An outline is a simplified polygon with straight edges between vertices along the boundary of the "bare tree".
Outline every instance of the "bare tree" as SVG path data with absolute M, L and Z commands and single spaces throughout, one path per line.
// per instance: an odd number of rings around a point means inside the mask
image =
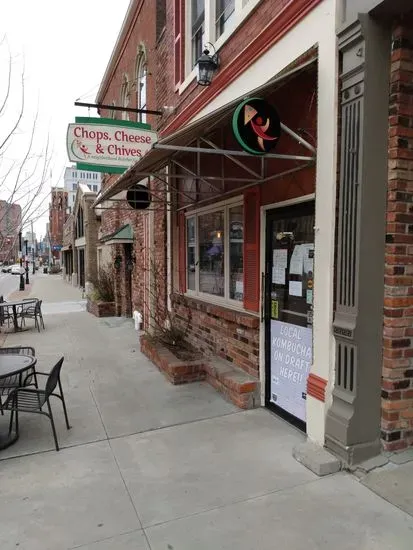
M 31 116 L 26 116 L 26 102 L 24 62 L 18 69 L 9 48 L 6 36 L 0 40 L 0 54 L 5 63 L 0 66 L 0 80 L 2 84 L 0 88 L 0 201 L 0 251 L 4 248 L 6 238 L 14 241 L 7 247 L 12 251 L 17 240 L 19 232 L 44 215 L 48 211 L 47 203 L 50 193 L 50 188 L 47 184 L 51 178 L 51 169 L 52 153 L 48 135 L 45 139 L 43 144 L 39 146 L 38 126 L 39 118 L 38 111 Z M 21 206 L 21 219 L 16 218 L 10 215 L 15 203 Z M 8 224 L 4 223 L 7 218 Z M 13 98 L 17 98 L 17 103 Z

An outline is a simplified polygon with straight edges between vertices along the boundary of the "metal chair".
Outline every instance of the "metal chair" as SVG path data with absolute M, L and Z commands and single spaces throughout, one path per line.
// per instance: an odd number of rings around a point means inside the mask
M 70 429 L 66 406 L 60 378 L 60 373 L 64 358 L 62 356 L 49 373 L 36 372 L 37 375 L 47 376 L 45 389 L 21 387 L 15 388 L 9 395 L 4 405 L 4 410 L 11 410 L 11 415 L 9 429 L 9 435 L 12 431 L 13 419 L 15 415 L 15 429 L 17 436 L 19 432 L 19 424 L 18 413 L 21 412 L 40 414 L 47 416 L 50 420 L 52 428 L 56 450 L 59 451 L 59 447 L 50 400 L 51 396 L 58 397 L 62 402 L 67 429 Z M 45 404 L 48 408 L 48 412 L 41 410 Z M 56 388 L 58 386 L 60 393 L 53 393 Z
M 25 306 L 24 304 L 19 314 L 22 320 L 21 323 L 21 328 L 25 323 L 26 318 L 35 320 L 35 326 L 40 333 L 40 323 L 38 319 L 41 321 L 43 329 L 45 329 L 44 321 L 41 310 L 42 300 L 36 299 L 30 298 L 32 299 L 26 299 L 22 301 L 31 301 L 36 300 L 33 306 L 32 304 Z
M 0 326 L 3 326 L 7 320 L 7 326 L 9 329 L 10 325 L 10 321 L 13 320 L 13 313 L 11 312 L 10 311 L 8 307 L 4 307 L 0 307 Z M 0 303 L 5 304 L 3 303 L 7 303 L 2 294 L 0 297 Z
M 34 366 L 28 370 L 26 375 L 23 381 L 20 380 L 20 375 L 13 375 L 0 380 L 0 409 L 1 415 L 4 415 L 1 397 L 9 394 L 12 390 L 21 385 L 26 386 L 34 385 L 38 389 L 38 384 L 35 367 Z M 14 354 L 35 356 L 35 349 L 30 346 L 17 346 L 13 347 L 0 348 L 0 355 L 10 354 Z

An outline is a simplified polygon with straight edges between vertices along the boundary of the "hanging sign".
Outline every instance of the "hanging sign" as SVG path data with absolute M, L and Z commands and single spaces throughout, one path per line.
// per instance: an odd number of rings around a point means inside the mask
M 157 140 L 157 133 L 150 130 L 150 125 L 141 123 L 135 123 L 128 121 L 120 121 L 112 119 L 77 117 L 75 123 L 68 125 L 67 136 L 67 149 L 69 160 L 77 163 L 77 169 L 100 171 L 110 173 L 122 173 L 129 167 L 143 157 Z
M 274 108 L 264 100 L 260 98 L 250 98 L 243 101 L 236 109 L 233 115 L 232 122 L 233 133 L 236 139 L 243 149 L 250 153 L 258 155 L 267 153 L 276 146 L 281 132 L 279 116 Z
M 306 385 L 312 361 L 312 329 L 278 321 L 271 319 L 271 401 L 275 404 L 302 421 L 306 422 Z

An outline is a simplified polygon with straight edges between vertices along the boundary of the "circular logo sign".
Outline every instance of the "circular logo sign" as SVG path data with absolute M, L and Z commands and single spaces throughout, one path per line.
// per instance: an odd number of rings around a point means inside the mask
M 266 153 L 275 147 L 280 136 L 280 119 L 275 109 L 264 100 L 260 98 L 250 98 L 243 101 L 236 109 L 233 115 L 232 122 L 232 126 L 234 134 L 238 142 L 245 151 L 257 155 Z

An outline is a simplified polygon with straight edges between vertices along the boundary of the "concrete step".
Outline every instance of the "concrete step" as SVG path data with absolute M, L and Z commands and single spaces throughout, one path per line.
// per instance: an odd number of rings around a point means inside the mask
M 233 365 L 233 364 L 218 357 L 214 357 L 205 362 L 204 368 L 206 373 L 206 381 L 223 394 L 235 404 L 241 408 L 246 409 L 250 409 L 260 406 L 259 391 L 259 381 Z

